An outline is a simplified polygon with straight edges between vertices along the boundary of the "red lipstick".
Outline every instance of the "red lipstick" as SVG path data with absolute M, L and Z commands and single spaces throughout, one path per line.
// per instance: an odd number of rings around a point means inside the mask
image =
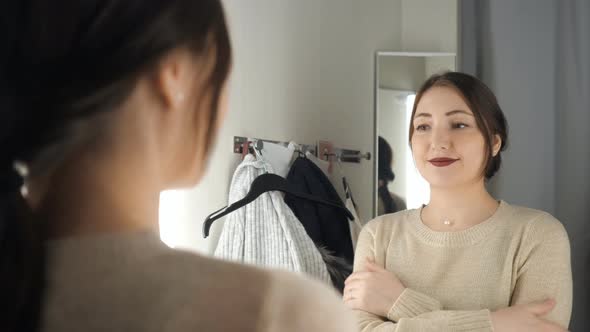
M 458 159 L 444 158 L 435 158 L 427 161 L 431 162 L 430 163 L 437 167 L 445 167 L 450 165 L 457 161 L 458 161 Z

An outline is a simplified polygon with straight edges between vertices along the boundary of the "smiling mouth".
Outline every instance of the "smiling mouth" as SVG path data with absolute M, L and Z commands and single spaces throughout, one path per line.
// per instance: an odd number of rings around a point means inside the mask
M 450 165 L 458 161 L 458 159 L 444 158 L 433 158 L 435 159 L 428 160 L 431 164 L 437 167 L 445 167 Z

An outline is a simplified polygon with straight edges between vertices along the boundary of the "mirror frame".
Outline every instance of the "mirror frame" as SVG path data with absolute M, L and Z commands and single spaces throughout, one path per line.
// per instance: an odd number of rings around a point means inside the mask
M 390 51 L 375 51 L 374 59 L 373 106 L 374 111 L 373 134 L 373 186 L 372 190 L 373 194 L 372 219 L 377 218 L 378 204 L 378 186 L 377 188 L 378 180 L 378 142 L 379 104 L 378 100 L 379 86 L 379 57 L 390 56 L 423 57 L 446 56 L 455 56 L 455 70 L 458 70 L 459 61 L 456 53 L 448 52 L 412 52 Z

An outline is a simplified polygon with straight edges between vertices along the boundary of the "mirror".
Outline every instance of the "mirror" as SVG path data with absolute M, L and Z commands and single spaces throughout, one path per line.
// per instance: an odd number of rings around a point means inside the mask
M 416 92 L 424 81 L 434 73 L 456 69 L 456 56 L 452 53 L 415 53 L 393 52 L 378 52 L 376 56 L 375 67 L 375 140 L 376 144 L 375 183 L 375 198 L 374 215 L 377 216 L 402 210 L 415 208 L 428 203 L 429 195 L 429 187 L 427 182 L 421 177 L 414 164 L 408 139 L 409 135 L 409 123 Z

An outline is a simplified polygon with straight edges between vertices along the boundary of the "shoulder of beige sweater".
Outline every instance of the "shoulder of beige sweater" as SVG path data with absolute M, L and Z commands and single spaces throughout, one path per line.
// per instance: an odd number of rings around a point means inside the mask
M 258 331 L 260 325 L 265 321 L 267 299 L 275 280 L 268 270 L 207 257 L 192 253 L 178 250 L 169 250 L 155 257 L 146 269 L 153 272 L 145 274 L 151 288 L 159 288 L 158 293 L 162 294 L 158 310 L 164 311 L 168 319 L 161 330 L 174 332 L 203 330 L 208 331 Z
M 567 233 L 562 223 L 556 218 L 549 213 L 541 210 L 518 206 L 511 206 L 513 213 L 513 220 L 525 228 L 525 232 L 530 240 L 539 240 L 563 237 L 567 238 Z
M 264 312 L 258 331 L 311 331 L 357 331 L 353 313 L 345 307 L 340 297 L 333 288 L 319 282 L 300 275 L 283 271 L 272 271 L 269 291 L 266 298 Z
M 170 288 L 165 296 L 174 298 L 179 307 L 163 309 L 172 311 L 170 320 L 166 325 L 165 331 L 188 331 L 198 328 L 202 330 L 243 331 L 356 331 L 356 325 L 352 315 L 344 306 L 340 298 L 333 289 L 317 281 L 287 271 L 276 271 L 214 259 L 187 252 L 170 250 L 155 261 L 156 265 L 162 272 L 159 278 L 166 281 Z

